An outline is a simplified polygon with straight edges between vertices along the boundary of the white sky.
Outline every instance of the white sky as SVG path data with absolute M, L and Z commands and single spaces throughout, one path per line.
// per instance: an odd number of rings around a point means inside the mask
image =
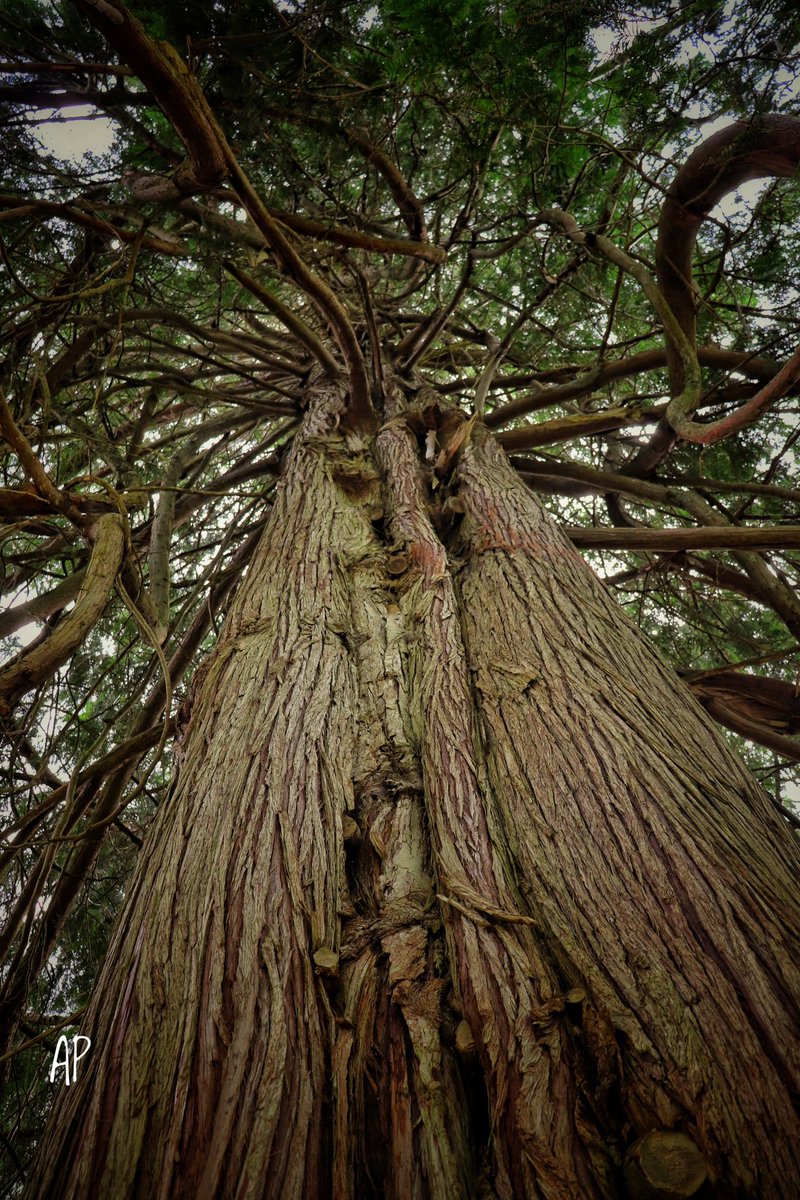
M 102 156 L 110 150 L 113 143 L 115 131 L 114 124 L 109 118 L 99 115 L 92 105 L 68 109 L 68 115 L 62 115 L 59 110 L 41 110 L 41 116 L 35 130 L 38 139 L 46 151 L 73 165 L 81 165 L 88 155 Z

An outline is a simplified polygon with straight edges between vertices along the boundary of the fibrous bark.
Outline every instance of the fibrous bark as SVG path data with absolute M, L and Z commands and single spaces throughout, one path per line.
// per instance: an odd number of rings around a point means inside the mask
M 800 1178 L 796 1150 L 796 1088 L 800 1058 L 796 1034 L 798 1014 L 796 845 L 767 798 L 704 717 L 522 485 L 489 440 L 466 458 L 461 470 L 465 567 L 460 574 L 463 626 L 483 730 L 491 783 L 531 913 L 553 955 L 563 987 L 577 986 L 587 994 L 582 1013 L 601 1013 L 612 1041 L 584 1074 L 600 1088 L 588 1097 L 611 1144 L 623 1149 L 631 1129 L 679 1128 L 690 1135 L 705 1156 L 715 1195 L 781 1196 Z M 585 1029 L 582 1042 L 590 1057 L 594 1034 Z
M 496 1197 L 500 1200 L 624 1197 L 640 1186 L 705 1187 L 707 1196 L 779 1198 L 798 1188 L 798 913 L 796 847 L 780 818 L 678 679 L 655 656 L 478 424 L 466 427 L 429 397 L 425 425 L 391 393 L 389 419 L 375 440 L 340 427 L 343 398 L 329 382 L 317 389 L 290 455 L 272 517 L 213 654 L 198 678 L 177 779 L 149 837 L 83 1031 L 94 1040 L 89 1064 L 58 1105 L 28 1194 L 77 1197 Z

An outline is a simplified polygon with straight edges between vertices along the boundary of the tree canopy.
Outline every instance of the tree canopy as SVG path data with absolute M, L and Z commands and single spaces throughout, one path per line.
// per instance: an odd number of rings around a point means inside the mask
M 705 0 L 625 6 L 605 0 L 421 0 L 131 4 L 5 0 L 0 7 L 0 95 L 4 116 L 0 224 L 3 595 L 0 713 L 6 738 L 3 796 L 4 1011 L 21 1021 L 7 1053 L 3 1124 L 12 1131 L 2 1194 L 14 1194 L 50 1099 L 43 1058 L 83 1006 L 145 832 L 166 794 L 191 675 L 212 642 L 269 514 L 277 479 L 314 379 L 342 376 L 350 389 L 348 420 L 368 426 L 382 418 L 376 396 L 391 366 L 419 396 L 418 430 L 435 478 L 443 479 L 471 420 L 483 419 L 609 588 L 729 734 L 791 820 L 800 760 L 797 655 L 800 621 L 796 456 L 800 368 L 795 267 L 800 250 L 798 71 L 800 15 L 788 0 L 758 6 Z M 457 520 L 444 498 L 435 520 Z

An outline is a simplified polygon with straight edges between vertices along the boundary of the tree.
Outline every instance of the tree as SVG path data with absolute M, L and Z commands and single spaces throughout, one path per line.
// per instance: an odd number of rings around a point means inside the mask
M 37 4 L 7 34 L 4 95 L 12 115 L 2 207 L 10 317 L 1 422 L 10 453 L 2 502 L 9 529 L 7 634 L 44 618 L 44 633 L 0 669 L 11 783 L 2 992 L 17 1167 L 30 1196 L 785 1197 L 798 1191 L 798 857 L 792 820 L 729 747 L 712 718 L 758 745 L 752 762 L 779 791 L 797 759 L 798 704 L 790 666 L 800 626 L 791 460 L 799 363 L 789 285 L 800 127 L 786 98 L 799 31 L 788 8 L 730 17 L 716 4 L 641 7 L 633 20 L 610 6 L 453 3 L 239 6 L 234 11 L 124 8 L 115 0 L 75 0 L 49 28 Z M 24 121 L 45 105 L 107 113 L 120 133 L 92 176 L 37 147 Z M 59 1094 L 32 1168 L 26 1130 L 44 1107 L 36 1049 L 72 1027 L 93 1041 L 76 1083 Z M 715 217 L 717 202 L 750 178 L 771 180 L 750 214 Z M 713 113 L 726 118 L 710 137 L 697 130 Z

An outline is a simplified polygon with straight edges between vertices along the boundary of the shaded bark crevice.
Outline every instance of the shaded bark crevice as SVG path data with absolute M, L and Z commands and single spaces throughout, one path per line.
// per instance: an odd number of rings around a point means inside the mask
M 704 711 L 640 638 L 480 425 L 441 422 L 438 458 L 392 391 L 389 418 L 375 440 L 341 428 L 344 397 L 330 382 L 313 389 L 267 527 L 208 663 L 199 674 L 177 780 L 147 843 L 83 1030 L 93 1038 L 93 1054 L 80 1081 L 59 1099 L 29 1196 L 360 1198 L 622 1200 L 639 1158 L 675 1151 L 708 1176 L 707 1196 L 780 1198 L 800 1175 L 794 1085 L 798 1077 L 796 847 L 764 794 L 720 741 Z

